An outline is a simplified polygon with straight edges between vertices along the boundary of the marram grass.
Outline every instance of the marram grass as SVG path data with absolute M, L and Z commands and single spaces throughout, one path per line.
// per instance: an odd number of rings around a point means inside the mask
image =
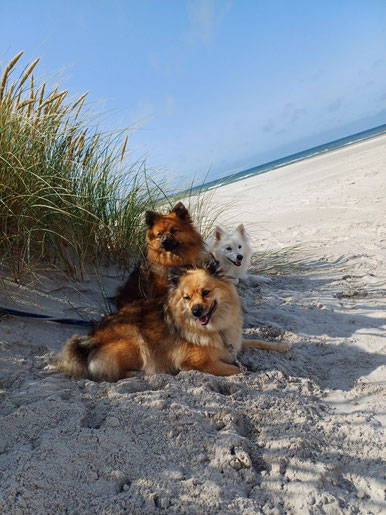
M 154 209 L 165 196 L 155 182 L 148 180 L 145 163 L 141 162 L 128 165 L 125 158 L 127 139 L 123 133 L 105 135 L 97 129 L 90 129 L 81 113 L 87 93 L 75 101 L 68 100 L 68 90 L 61 91 L 35 79 L 33 75 L 38 59 L 28 66 L 18 78 L 13 78 L 16 63 L 21 58 L 21 51 L 5 68 L 0 79 L 0 268 L 9 268 L 16 278 L 37 264 L 52 264 L 74 277 L 80 277 L 86 265 L 115 263 L 126 269 L 140 252 L 144 242 L 143 217 L 145 209 Z

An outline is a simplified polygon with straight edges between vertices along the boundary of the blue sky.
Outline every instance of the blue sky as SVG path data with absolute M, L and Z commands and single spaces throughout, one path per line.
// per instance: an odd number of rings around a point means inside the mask
M 90 89 L 89 102 L 99 110 L 107 110 L 110 116 L 103 122 L 108 129 L 132 126 L 138 129 L 131 138 L 132 157 L 146 156 L 149 166 L 161 169 L 167 177 L 202 177 L 209 171 L 209 180 L 330 141 L 386 122 L 386 0 L 354 0 L 136 0 L 61 0 L 0 0 L 0 59 L 3 64 L 21 50 L 25 51 L 22 64 L 41 56 L 38 69 L 41 74 L 48 74 L 62 69 L 63 86 L 76 96 Z

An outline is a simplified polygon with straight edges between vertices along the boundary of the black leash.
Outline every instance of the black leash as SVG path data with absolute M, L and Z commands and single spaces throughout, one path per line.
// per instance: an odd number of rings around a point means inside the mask
M 24 312 L 22 311 L 9 309 L 0 307 L 0 315 L 5 315 L 17 317 L 23 317 L 30 318 L 41 319 L 45 321 L 58 323 L 61 324 L 82 326 L 89 327 L 93 327 L 97 324 L 93 321 L 80 320 L 67 318 L 60 318 L 52 317 L 45 315 Z

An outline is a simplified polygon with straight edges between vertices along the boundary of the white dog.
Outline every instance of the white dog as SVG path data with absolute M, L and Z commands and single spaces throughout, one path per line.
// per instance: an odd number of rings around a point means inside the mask
M 239 224 L 233 233 L 227 233 L 221 227 L 216 227 L 213 236 L 206 241 L 209 253 L 210 251 L 219 262 L 224 274 L 233 284 L 237 285 L 240 279 L 249 281 L 252 285 L 257 285 L 261 282 L 269 282 L 269 279 L 265 277 L 250 275 L 247 272 L 250 265 L 253 252 L 250 241 L 243 224 Z

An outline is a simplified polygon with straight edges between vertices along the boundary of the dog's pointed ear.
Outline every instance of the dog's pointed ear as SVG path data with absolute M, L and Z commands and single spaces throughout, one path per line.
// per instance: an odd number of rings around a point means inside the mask
M 204 262 L 204 267 L 207 272 L 211 275 L 217 275 L 217 276 L 221 275 L 221 271 L 219 266 L 219 262 L 214 256 L 211 252 L 205 257 Z
M 168 283 L 170 287 L 176 288 L 178 286 L 180 278 L 184 274 L 184 270 L 180 268 L 171 266 L 173 267 L 168 267 L 167 275 L 168 279 Z
M 224 230 L 220 227 L 218 225 L 215 229 L 214 234 L 216 242 L 217 241 L 221 240 L 222 237 L 226 234 Z
M 145 222 L 149 229 L 153 227 L 156 221 L 159 218 L 160 214 L 153 211 L 146 211 L 145 216 Z
M 245 228 L 243 224 L 239 224 L 236 229 L 236 232 L 238 232 L 242 235 L 241 236 L 245 237 L 246 233 Z
M 175 213 L 178 218 L 182 221 L 187 222 L 191 222 L 190 214 L 182 202 L 178 202 L 173 208 L 170 213 Z

